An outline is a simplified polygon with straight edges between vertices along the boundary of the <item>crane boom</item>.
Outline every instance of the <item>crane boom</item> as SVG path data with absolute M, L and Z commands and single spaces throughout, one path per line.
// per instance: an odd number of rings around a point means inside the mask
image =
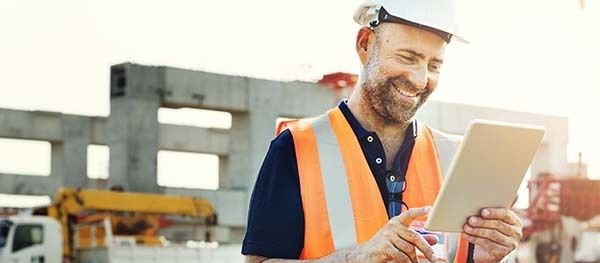
M 125 192 L 91 189 L 60 188 L 57 192 L 53 201 L 47 210 L 47 215 L 56 219 L 61 223 L 63 238 L 63 253 L 65 257 L 72 256 L 73 249 L 71 239 L 71 229 L 70 225 L 75 217 L 83 212 L 90 213 L 107 213 L 130 212 L 139 214 L 158 215 L 176 215 L 207 219 L 206 222 L 211 224 L 216 223 L 216 214 L 215 209 L 211 203 L 206 199 L 195 197 L 147 193 Z

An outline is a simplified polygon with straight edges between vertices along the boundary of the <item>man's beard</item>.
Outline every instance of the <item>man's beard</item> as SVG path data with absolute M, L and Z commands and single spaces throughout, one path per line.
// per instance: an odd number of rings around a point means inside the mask
M 364 83 L 360 94 L 363 101 L 371 112 L 373 112 L 384 124 L 391 125 L 395 125 L 409 122 L 414 116 L 416 112 L 426 101 L 431 92 L 429 89 L 422 90 L 417 96 L 418 102 L 401 100 L 398 89 L 406 89 L 412 91 L 417 91 L 416 85 L 403 76 L 385 79 L 379 82 L 374 80 L 369 76 L 365 76 L 366 81 Z

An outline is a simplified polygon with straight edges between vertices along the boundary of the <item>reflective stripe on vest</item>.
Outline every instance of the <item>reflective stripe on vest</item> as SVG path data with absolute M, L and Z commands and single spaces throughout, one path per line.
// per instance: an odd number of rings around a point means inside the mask
M 338 249 L 344 248 L 367 241 L 388 222 L 388 216 L 379 189 L 352 129 L 339 109 L 335 108 L 325 114 L 313 119 L 293 120 L 278 124 L 277 133 L 286 128 L 290 129 L 295 146 L 305 223 L 305 232 L 304 247 L 300 259 L 311 259 L 323 257 Z M 407 171 L 407 187 L 404 198 L 409 207 L 419 207 L 433 204 L 441 186 L 443 172 L 447 167 L 438 160 L 437 144 L 443 149 L 457 149 L 451 145 L 457 143 L 439 133 L 424 126 L 420 126 Z M 458 243 L 458 235 L 448 235 L 444 242 L 447 258 L 451 262 L 466 263 L 467 243 L 463 238 Z M 441 154 L 447 156 L 446 151 Z

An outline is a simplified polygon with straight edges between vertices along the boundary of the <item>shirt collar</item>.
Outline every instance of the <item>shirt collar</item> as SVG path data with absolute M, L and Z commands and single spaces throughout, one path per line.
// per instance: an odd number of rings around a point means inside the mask
M 347 99 L 343 99 L 339 104 L 338 107 L 341 111 L 350 125 L 358 139 L 363 138 L 373 134 L 374 132 L 369 131 L 362 126 L 358 121 L 350 110 L 347 104 Z M 413 119 L 407 128 L 405 136 L 405 142 L 408 140 L 413 140 L 417 137 L 418 133 L 418 129 L 417 120 Z

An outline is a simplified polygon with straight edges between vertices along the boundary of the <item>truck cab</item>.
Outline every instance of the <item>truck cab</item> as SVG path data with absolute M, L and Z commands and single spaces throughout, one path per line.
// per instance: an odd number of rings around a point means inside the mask
M 60 225 L 55 219 L 41 216 L 13 216 L 15 217 L 0 218 L 0 263 L 49 263 L 62 262 L 62 241 Z

